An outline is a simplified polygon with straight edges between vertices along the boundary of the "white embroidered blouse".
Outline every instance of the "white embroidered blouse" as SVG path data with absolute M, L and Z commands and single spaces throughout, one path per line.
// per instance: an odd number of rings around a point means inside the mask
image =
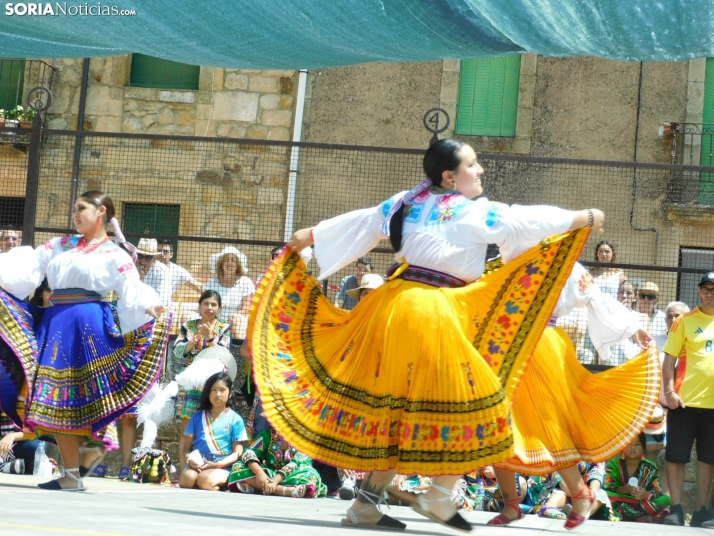
M 104 297 L 114 290 L 118 296 L 117 307 L 121 328 L 124 333 L 134 330 L 150 320 L 150 316 L 145 313 L 147 308 L 160 305 L 161 301 L 154 289 L 142 282 L 130 256 L 112 241 L 93 241 L 88 243 L 80 235 L 54 238 L 34 249 L 28 246 L 15 248 L 0 256 L 0 285 L 7 291 L 17 296 L 27 296 L 38 287 L 46 274 L 51 290 L 78 288 L 96 292 Z
M 551 206 L 510 206 L 483 198 L 471 200 L 454 191 L 434 193 L 427 190 L 405 205 L 402 247 L 395 257 L 408 263 L 446 273 L 468 282 L 476 280 L 484 271 L 487 245 L 493 243 L 498 245 L 502 256 L 506 262 L 536 245 L 545 237 L 566 232 L 572 224 L 575 212 Z M 391 207 L 406 192 L 401 192 L 376 207 L 353 211 L 319 223 L 313 230 L 315 256 L 321 269 L 320 279 L 328 277 L 373 249 L 385 236 L 381 234 L 381 226 Z

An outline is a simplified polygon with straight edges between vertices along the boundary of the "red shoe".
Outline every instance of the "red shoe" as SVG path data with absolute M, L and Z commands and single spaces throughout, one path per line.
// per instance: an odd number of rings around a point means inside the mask
M 502 513 L 488 521 L 487 525 L 505 526 L 522 519 L 524 516 L 523 512 L 521 508 L 519 499 L 513 499 L 511 500 L 505 501 L 505 507 L 509 507 L 517 511 L 518 515 L 515 519 L 511 519 Z
M 566 520 L 565 527 L 567 530 L 571 530 L 583 524 L 588 518 L 590 514 L 583 516 L 571 510 Z M 595 501 L 595 493 L 587 484 L 576 496 L 572 497 L 572 500 L 588 500 L 591 508 Z

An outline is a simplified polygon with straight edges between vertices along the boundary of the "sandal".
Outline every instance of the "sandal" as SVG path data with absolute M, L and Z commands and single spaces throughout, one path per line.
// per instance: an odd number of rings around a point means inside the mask
M 238 492 L 243 493 L 250 494 L 254 494 L 255 492 L 254 488 L 250 485 L 249 485 L 244 482 L 237 482 L 236 485 Z
M 520 499 L 512 499 L 507 501 L 506 499 L 504 509 L 509 507 L 517 511 L 517 518 L 512 519 L 507 516 L 502 512 L 498 515 L 487 522 L 488 526 L 489 525 L 505 526 L 522 519 L 524 515 L 522 510 L 520 506 Z
M 367 510 L 375 508 L 379 511 L 379 505 L 384 498 L 380 495 L 360 489 L 357 492 L 358 496 L 361 495 L 369 502 L 373 504 L 372 505 L 358 512 L 354 512 L 350 507 L 346 512 L 347 517 L 341 520 L 341 525 L 346 527 L 370 529 L 375 529 L 401 531 L 405 530 L 407 525 L 385 514 L 375 523 L 360 522 L 358 516 Z
M 79 468 L 74 468 L 72 469 L 65 469 L 64 474 L 65 476 L 69 476 L 77 482 L 77 488 L 63 488 L 57 480 L 52 480 L 48 482 L 36 485 L 39 488 L 45 490 L 72 492 L 84 492 L 87 488 L 83 486 L 82 478 L 75 476 L 72 472 L 79 474 Z
M 572 500 L 587 500 L 590 504 L 590 508 L 586 517 L 573 511 L 571 511 L 566 520 L 565 527 L 567 530 L 571 530 L 583 524 L 588 518 L 593 505 L 595 501 L 595 493 L 588 485 L 584 485 L 584 487 L 576 496 L 572 497 Z
M 127 481 L 130 479 L 131 475 L 131 470 L 130 468 L 126 466 L 122 466 L 117 476 L 120 481 Z
M 543 506 L 538 512 L 538 516 L 553 519 L 563 519 L 563 520 L 567 518 L 566 514 L 560 509 L 554 506 Z
M 108 450 L 104 447 L 98 446 L 96 447 L 80 447 L 79 451 L 81 456 L 90 452 L 94 452 L 98 454 L 98 456 L 92 460 L 88 466 L 82 465 L 80 460 L 79 473 L 81 478 L 82 478 L 88 475 L 95 477 L 105 477 L 108 470 L 107 466 L 103 464 L 105 458 Z
M 452 490 L 445 488 L 432 482 L 432 487 L 446 496 L 435 499 L 426 499 L 424 495 L 419 495 L 416 503 L 412 505 L 412 509 L 416 512 L 440 524 L 459 531 L 466 532 L 472 531 L 472 526 L 457 512 L 448 520 L 442 520 L 430 511 L 426 503 L 441 501 L 451 501 Z

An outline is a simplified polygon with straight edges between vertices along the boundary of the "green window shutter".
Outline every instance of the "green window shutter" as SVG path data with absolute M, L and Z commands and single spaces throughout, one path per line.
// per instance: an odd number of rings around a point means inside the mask
M 520 67 L 520 55 L 504 57 L 473 60 L 462 60 L 461 65 L 459 95 L 457 107 L 456 134 L 507 137 L 515 137 Z
M 130 80 L 130 86 L 165 89 L 198 90 L 200 66 L 195 66 L 135 53 L 132 57 L 132 62 Z
M 25 60 L 19 59 L 5 59 L 0 61 L 0 109 L 8 110 L 15 107 L 19 104 L 25 107 L 24 98 L 24 82 Z
M 179 235 L 180 213 L 180 205 L 169 205 L 134 203 L 123 203 L 123 220 L 122 229 L 127 232 L 134 233 L 138 233 L 152 237 L 159 235 Z M 140 238 L 132 237 L 128 240 L 136 246 Z M 175 256 L 177 253 L 177 244 L 174 240 L 172 246 Z
M 706 58 L 706 70 L 704 86 L 703 111 L 703 116 L 702 123 L 707 123 L 714 124 L 714 58 Z M 699 203 L 705 205 L 714 206 L 714 174 L 710 173 L 701 173 L 699 187 Z M 714 166 L 714 136 L 710 135 L 701 135 L 701 146 L 700 165 L 705 166 Z

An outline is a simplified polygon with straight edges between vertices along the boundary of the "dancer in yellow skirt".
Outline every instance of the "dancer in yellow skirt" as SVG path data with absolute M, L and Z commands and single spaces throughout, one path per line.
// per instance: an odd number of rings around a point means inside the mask
M 394 472 L 438 475 L 433 486 L 416 508 L 420 513 L 452 528 L 469 531 L 471 526 L 455 512 L 448 499 L 457 476 L 480 466 L 504 461 L 513 455 L 513 439 L 509 420 L 510 400 L 588 233 L 562 234 L 585 226 L 601 229 L 605 216 L 598 210 L 569 211 L 551 207 L 511 207 L 485 199 L 471 200 L 482 193 L 480 178 L 483 172 L 471 147 L 454 140 L 441 140 L 426 152 L 423 165 L 428 178 L 413 190 L 395 196 L 377 207 L 352 212 L 295 233 L 288 244 L 296 251 L 313 244 L 324 278 L 375 247 L 388 234 L 398 257 L 408 263 L 350 313 L 331 307 L 296 256 L 282 255 L 263 278 L 253 304 L 250 334 L 257 383 L 269 422 L 298 449 L 336 466 L 376 471 L 365 484 L 343 525 L 404 529 L 404 525 L 373 509 L 381 491 L 392 479 Z M 497 243 L 510 264 L 482 277 L 487 243 Z M 559 235 L 539 247 L 534 247 L 550 235 Z M 476 350 L 484 343 L 487 351 Z
M 506 525 L 524 517 L 516 500 L 515 471 L 535 475 L 559 471 L 570 495 L 590 503 L 594 495 L 582 482 L 577 469 L 577 461 L 600 462 L 617 456 L 647 423 L 654 410 L 660 382 L 659 360 L 654 347 L 619 367 L 594 375 L 584 368 L 576 358 L 575 349 L 569 337 L 561 329 L 546 329 L 513 398 L 512 419 L 514 438 L 514 456 L 494 468 L 504 496 L 512 496 L 514 500 L 507 500 L 503 512 L 491 520 L 489 524 Z M 577 263 L 562 293 L 553 315 L 560 316 L 567 314 L 575 307 L 586 307 L 589 333 L 599 355 L 606 358 L 611 346 L 632 337 L 644 348 L 651 339 L 625 307 L 610 296 L 601 292 L 581 265 Z M 588 510 L 571 513 L 565 528 L 575 528 L 587 519 Z

